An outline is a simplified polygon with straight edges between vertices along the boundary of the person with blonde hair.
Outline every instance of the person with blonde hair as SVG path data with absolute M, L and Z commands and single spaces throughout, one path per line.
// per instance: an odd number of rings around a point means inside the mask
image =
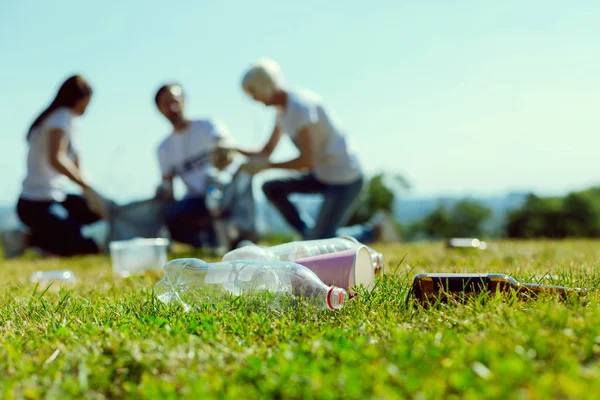
M 279 211 L 288 223 L 305 239 L 317 239 L 345 235 L 350 235 L 363 242 L 376 241 L 397 241 L 395 230 L 389 216 L 381 213 L 368 224 L 340 229 L 348 219 L 356 206 L 363 187 L 364 178 L 362 169 L 357 156 L 349 144 L 345 132 L 318 95 L 307 90 L 289 90 L 284 86 L 283 75 L 278 64 L 271 59 L 261 59 L 249 68 L 243 76 L 241 84 L 243 91 L 254 100 L 277 110 L 275 125 L 269 139 L 260 151 L 239 150 L 250 158 L 245 169 L 254 174 L 270 168 L 299 171 L 299 175 L 266 181 L 263 186 L 263 191 L 267 198 Z M 309 227 L 288 197 L 293 193 L 306 194 L 321 194 L 323 201 L 314 226 Z M 283 162 L 268 161 L 284 133 L 288 135 L 300 153 L 296 158 Z

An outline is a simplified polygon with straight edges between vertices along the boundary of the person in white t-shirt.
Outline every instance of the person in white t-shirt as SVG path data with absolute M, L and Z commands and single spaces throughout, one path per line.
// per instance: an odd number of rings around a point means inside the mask
M 158 110 L 172 123 L 173 131 L 158 146 L 158 157 L 162 178 L 162 183 L 157 192 L 162 197 L 173 201 L 166 207 L 165 216 L 166 223 L 173 240 L 196 247 L 214 247 L 216 240 L 211 218 L 205 203 L 207 178 L 212 166 L 212 156 L 221 141 L 226 139 L 229 135 L 226 127 L 220 122 L 207 119 L 190 120 L 186 117 L 184 111 L 185 100 L 182 88 L 178 83 L 164 84 L 156 93 L 155 100 Z M 173 194 L 173 181 L 177 176 L 182 180 L 186 188 L 185 198 L 175 201 Z
M 27 159 L 27 172 L 17 206 L 18 217 L 29 230 L 27 235 L 16 232 L 5 232 L 2 236 L 5 247 L 5 256 L 10 257 L 20 255 L 27 246 L 39 248 L 48 253 L 59 256 L 68 256 L 99 253 L 100 249 L 94 240 L 82 236 L 82 226 L 96 222 L 107 215 L 101 199 L 90 187 L 80 168 L 80 162 L 77 146 L 77 126 L 79 118 L 86 110 L 92 95 L 92 88 L 81 75 L 70 76 L 61 86 L 52 102 L 35 120 L 28 131 L 27 140 L 29 148 Z M 65 185 L 69 179 L 83 189 L 84 195 L 67 194 Z
M 277 110 L 275 125 L 269 140 L 260 151 L 240 151 L 251 158 L 245 168 L 253 174 L 268 168 L 274 168 L 303 171 L 300 175 L 267 181 L 263 187 L 264 194 L 294 229 L 305 239 L 318 239 L 350 234 L 363 243 L 378 240 L 395 242 L 395 231 L 388 215 L 378 215 L 378 220 L 362 226 L 347 227 L 340 229 L 354 211 L 363 187 L 363 173 L 356 154 L 352 149 L 341 126 L 332 113 L 327 110 L 319 96 L 307 90 L 285 90 L 279 65 L 271 60 L 263 59 L 253 65 L 244 75 L 241 84 L 245 93 L 254 100 Z M 323 202 L 313 227 L 309 227 L 288 197 L 293 193 L 308 194 L 322 194 Z M 269 162 L 269 158 L 284 133 L 288 135 L 301 154 L 296 158 L 285 162 Z

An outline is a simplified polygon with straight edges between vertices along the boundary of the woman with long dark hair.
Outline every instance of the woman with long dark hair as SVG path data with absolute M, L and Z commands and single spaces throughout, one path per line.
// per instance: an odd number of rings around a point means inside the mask
M 26 235 L 13 232 L 3 234 L 4 250 L 7 257 L 19 255 L 28 246 L 36 247 L 46 252 L 60 256 L 68 256 L 99 253 L 99 247 L 93 240 L 82 235 L 82 226 L 99 221 L 103 212 L 99 196 L 90 188 L 79 166 L 79 159 L 77 149 L 77 125 L 79 117 L 84 114 L 92 95 L 92 89 L 86 80 L 80 75 L 73 75 L 62 83 L 53 101 L 34 121 L 27 133 L 28 147 L 27 172 L 17 206 L 17 213 L 21 221 L 28 227 L 30 232 Z M 69 194 L 65 191 L 65 185 L 69 179 L 82 188 L 84 196 Z

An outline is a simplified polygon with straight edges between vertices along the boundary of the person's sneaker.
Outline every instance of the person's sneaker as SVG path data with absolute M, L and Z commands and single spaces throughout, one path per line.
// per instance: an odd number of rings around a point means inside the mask
M 373 227 L 375 231 L 375 240 L 385 243 L 396 243 L 400 242 L 400 237 L 398 233 L 392 217 L 388 212 L 382 210 L 378 210 L 371 218 L 369 222 Z
M 2 232 L 1 237 L 2 246 L 5 258 L 8 259 L 18 257 L 24 254 L 27 246 L 26 241 L 26 234 L 19 230 L 13 230 L 9 231 Z

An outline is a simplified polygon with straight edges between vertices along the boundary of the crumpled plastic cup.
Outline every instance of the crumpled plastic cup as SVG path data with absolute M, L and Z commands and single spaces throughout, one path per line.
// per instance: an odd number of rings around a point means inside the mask
M 299 259 L 294 262 L 306 267 L 312 271 L 327 285 L 333 285 L 347 290 L 352 297 L 355 293 L 353 287 L 363 285 L 369 292 L 375 287 L 375 278 L 371 255 L 366 246 L 362 246 L 357 248 L 338 252 Z

